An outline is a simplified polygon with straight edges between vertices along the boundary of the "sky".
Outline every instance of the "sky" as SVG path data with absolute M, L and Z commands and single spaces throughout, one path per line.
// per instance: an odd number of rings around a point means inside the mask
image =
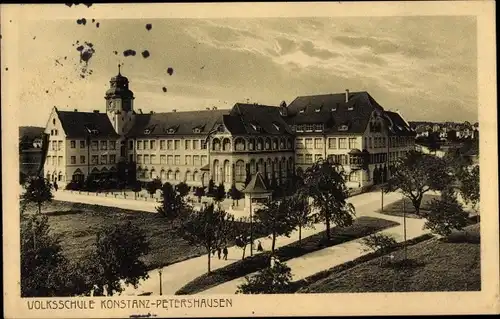
M 246 102 L 277 105 L 283 100 L 289 103 L 297 96 L 360 91 L 366 91 L 387 110 L 399 110 L 408 121 L 463 121 L 476 122 L 478 114 L 477 91 L 477 71 L 476 18 L 466 16 L 282 18 L 182 19 L 96 19 L 93 23 L 90 14 L 84 24 L 75 19 L 24 21 L 19 27 L 19 74 L 21 82 L 20 103 L 21 125 L 45 126 L 50 111 L 54 105 L 61 110 L 105 110 L 104 94 L 109 85 L 110 78 L 118 73 L 118 64 L 122 64 L 121 73 L 128 78 L 135 97 L 135 110 L 160 112 L 204 109 L 208 107 L 229 108 L 238 102 Z M 81 61 L 78 46 L 84 45 L 84 51 L 90 48 L 84 42 L 91 43 L 94 52 L 87 62 Z M 136 56 L 124 56 L 124 50 L 136 50 Z M 146 59 L 142 54 L 145 49 L 150 53 Z M 167 72 L 168 68 L 174 69 L 171 75 Z M 145 25 L 152 24 L 149 31 Z

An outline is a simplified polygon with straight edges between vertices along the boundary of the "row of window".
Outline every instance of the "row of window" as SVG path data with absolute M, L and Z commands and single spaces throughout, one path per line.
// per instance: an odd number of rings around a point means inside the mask
M 185 140 L 182 146 L 184 150 L 203 150 L 207 148 L 205 140 L 200 140 L 197 139 L 193 140 Z M 167 140 L 159 140 L 159 146 L 160 150 L 181 150 L 181 140 L 175 140 L 169 139 Z M 136 140 L 136 150 L 157 150 L 158 145 L 156 140 Z M 133 150 L 133 141 L 129 141 L 129 148 Z
M 161 164 L 181 165 L 181 155 L 159 155 L 160 162 L 158 163 L 156 155 L 143 155 L 137 154 L 137 164 Z M 184 161 L 182 165 L 187 165 L 202 166 L 208 163 L 208 155 L 184 155 Z
M 359 148 L 358 142 L 357 138 L 328 138 L 328 149 L 350 149 Z M 296 139 L 296 149 L 323 149 L 323 138 L 306 138 L 304 139 Z
M 111 150 L 116 150 L 117 141 L 91 141 L 91 149 L 95 151 L 100 150 Z M 77 141 L 71 139 L 70 144 L 70 148 L 72 149 L 76 149 L 77 143 Z M 86 141 L 84 140 L 80 140 L 79 143 L 79 148 L 83 150 L 86 146 Z
M 315 154 L 313 159 L 313 155 L 314 154 L 297 154 L 296 161 L 297 164 L 313 164 L 313 160 L 316 162 L 322 158 L 322 155 L 320 154 Z
M 235 146 L 233 150 L 238 151 L 270 150 L 291 149 L 293 144 L 291 139 L 281 139 L 273 138 L 272 140 L 269 138 L 262 138 L 260 137 L 255 139 L 250 137 L 247 142 L 242 138 L 236 138 L 234 142 Z M 212 141 L 212 151 L 232 151 L 231 140 L 228 138 L 224 138 L 222 141 L 215 137 Z
M 113 155 L 101 155 L 100 158 L 100 162 L 99 159 L 99 155 L 92 155 L 91 160 L 91 164 L 97 165 L 102 164 L 115 164 L 116 162 L 116 155 L 112 154 Z M 50 164 L 54 166 L 62 166 L 63 164 L 63 157 L 61 156 L 47 156 L 46 161 L 47 164 Z M 86 156 L 82 155 L 79 158 L 79 164 L 86 164 Z M 77 157 L 75 156 L 70 156 L 70 164 L 74 164 L 73 165 L 77 164 Z
M 158 174 L 154 169 L 150 170 L 146 169 L 142 170 L 138 169 L 137 172 L 137 177 L 142 179 L 146 178 L 150 179 L 154 179 L 158 177 L 163 181 L 167 180 L 178 181 L 183 181 L 192 182 L 190 181 L 201 182 L 201 174 L 197 171 L 192 172 L 188 171 L 184 174 L 184 178 L 179 170 L 175 171 L 169 170 L 167 171 L 163 170 Z
M 321 124 L 310 124 L 292 125 L 291 127 L 292 131 L 301 132 L 322 132 L 324 129 L 324 124 L 320 123 Z

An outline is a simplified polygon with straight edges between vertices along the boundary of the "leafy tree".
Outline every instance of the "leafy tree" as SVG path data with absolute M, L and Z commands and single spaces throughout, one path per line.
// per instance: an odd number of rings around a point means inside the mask
M 444 236 L 450 235 L 453 229 L 462 230 L 468 223 L 468 213 L 465 212 L 452 191 L 446 191 L 441 194 L 441 199 L 433 199 L 430 204 L 430 208 L 429 212 L 424 214 L 424 216 L 427 220 L 424 227 L 439 235 Z
M 206 250 L 208 261 L 208 273 L 211 273 L 211 253 L 214 249 L 223 248 L 227 241 L 227 237 L 231 229 L 231 221 L 234 221 L 234 218 L 218 207 L 217 209 L 212 203 L 198 212 L 192 211 L 179 229 L 179 235 L 191 244 L 205 248 Z
M 47 216 L 39 214 L 22 217 L 21 222 L 21 297 L 64 297 L 80 295 L 84 294 L 88 295 L 91 289 L 84 278 L 82 269 L 75 265 L 70 264 L 63 254 L 59 238 L 51 234 Z
M 275 250 L 275 244 L 277 236 L 283 235 L 289 237 L 295 226 L 290 209 L 291 203 L 291 199 L 285 198 L 280 201 L 268 201 L 264 207 L 259 209 L 255 213 L 255 220 L 260 223 L 264 229 L 268 230 L 272 237 L 272 245 L 271 250 L 273 254 Z
M 22 172 L 20 172 L 20 177 L 19 179 L 20 185 L 24 185 L 28 180 L 28 175 Z
M 294 224 L 298 227 L 299 233 L 299 245 L 301 244 L 302 234 L 302 229 L 308 227 L 313 227 L 312 218 L 311 218 L 309 206 L 307 201 L 308 197 L 301 194 L 297 194 L 292 197 L 290 201 L 291 205 L 290 210 L 291 214 L 291 218 Z
M 404 196 L 411 200 L 414 207 L 416 216 L 420 214 L 420 208 L 422 199 L 425 193 L 432 190 L 440 191 L 452 184 L 453 177 L 449 173 L 446 163 L 443 159 L 430 155 L 414 151 L 410 151 L 397 161 L 392 175 L 388 182 L 384 192 L 391 192 L 400 190 Z
M 365 246 L 364 250 L 367 251 L 379 252 L 383 255 L 388 253 L 391 249 L 395 247 L 397 243 L 396 239 L 391 235 L 380 233 L 375 233 L 365 237 L 361 241 L 362 245 Z M 380 263 L 382 263 L 382 258 L 380 258 Z
M 99 296 L 112 296 L 116 293 L 120 294 L 123 290 L 122 281 L 127 285 L 133 285 L 136 289 L 140 280 L 148 278 L 147 269 L 141 258 L 149 252 L 149 243 L 140 229 L 129 221 L 104 227 L 98 232 L 94 245 L 94 249 L 86 259 L 93 286 L 94 295 Z
M 184 182 L 178 183 L 175 187 L 176 190 L 182 198 L 183 198 L 189 194 L 189 186 Z
M 250 217 L 240 217 L 232 226 L 232 233 L 235 239 L 235 243 L 238 247 L 242 249 L 242 260 L 245 258 L 246 248 L 251 242 L 251 232 Z M 254 227 L 256 226 L 254 222 Z
M 137 193 L 141 191 L 142 190 L 141 183 L 137 180 L 132 183 L 131 188 L 135 195 L 135 198 L 137 198 Z
M 162 188 L 162 184 L 161 179 L 157 177 L 157 178 L 154 179 L 146 184 L 146 189 L 151 196 L 152 199 L 157 190 Z
M 313 199 L 313 207 L 317 208 L 318 212 L 313 215 L 313 222 L 324 222 L 326 226 L 326 239 L 330 241 L 330 230 L 332 222 L 340 227 L 346 227 L 353 224 L 355 213 L 354 206 L 347 203 L 348 194 L 348 190 L 345 183 L 345 175 L 340 164 L 332 164 L 325 161 L 316 163 L 306 170 L 304 178 L 304 192 Z
M 480 178 L 479 166 L 475 166 L 470 170 L 464 169 L 458 177 L 460 183 L 459 190 L 460 194 L 464 200 L 468 204 L 472 204 L 473 208 L 477 210 L 476 208 L 479 203 L 480 199 L 480 185 L 479 176 Z
M 21 196 L 21 205 L 25 206 L 30 203 L 36 203 L 38 207 L 38 213 L 41 213 L 41 208 L 43 203 L 52 201 L 53 197 L 52 190 L 52 186 L 48 180 L 40 176 L 34 176 L 29 178 L 25 185 L 25 192 Z
M 168 183 L 163 184 L 161 191 L 161 196 L 162 200 L 161 202 L 161 206 L 157 207 L 157 212 L 170 220 L 173 220 L 179 217 L 183 206 L 182 198 L 178 192 L 173 188 L 172 184 Z
M 290 292 L 290 285 L 292 278 L 291 269 L 284 263 L 276 263 L 274 267 L 265 268 L 256 273 L 255 275 L 245 276 L 246 282 L 238 286 L 237 294 L 271 294 L 286 293 Z
M 198 201 L 200 204 L 202 196 L 206 195 L 205 194 L 205 191 L 203 187 L 197 187 L 195 190 L 195 196 L 199 197 L 198 198 Z
M 237 205 L 238 205 L 239 200 L 243 197 L 243 193 L 239 190 L 237 188 L 235 184 L 233 183 L 229 192 L 229 194 L 231 197 L 233 201 L 233 205 L 235 200 Z
M 226 197 L 226 193 L 225 191 L 224 184 L 221 182 L 215 191 L 213 199 L 216 202 L 220 205 L 220 204 Z
M 211 180 L 210 178 L 207 192 L 208 197 L 209 196 L 214 196 L 215 190 L 215 184 L 212 178 Z

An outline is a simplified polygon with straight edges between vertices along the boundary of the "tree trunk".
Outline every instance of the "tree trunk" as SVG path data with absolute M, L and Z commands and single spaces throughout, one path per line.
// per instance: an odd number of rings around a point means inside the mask
M 38 211 L 40 215 L 41 213 L 41 207 L 42 203 L 40 201 L 38 204 Z
M 418 216 L 420 216 L 420 209 L 422 198 L 422 196 L 421 195 L 416 198 L 412 198 L 412 203 L 415 209 L 415 214 Z
M 299 245 L 301 245 L 301 234 L 302 226 L 300 223 L 298 227 L 299 227 Z
M 211 271 L 211 253 L 210 249 L 207 249 L 208 253 L 207 255 L 208 259 L 208 273 L 212 272 Z
M 243 260 L 245 258 L 246 248 L 247 245 L 245 244 L 242 250 L 243 250 L 242 259 Z
M 271 248 L 272 254 L 274 254 L 275 249 L 276 235 L 276 234 L 273 230 L 272 239 L 272 250 Z
M 327 216 L 325 220 L 326 228 L 326 238 L 329 242 L 330 238 L 330 218 L 328 217 Z

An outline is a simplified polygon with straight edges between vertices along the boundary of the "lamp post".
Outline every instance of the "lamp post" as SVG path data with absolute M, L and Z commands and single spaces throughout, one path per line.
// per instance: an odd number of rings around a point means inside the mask
M 252 197 L 250 192 L 249 196 L 249 200 L 250 218 L 250 256 L 253 256 L 253 222 L 252 205 Z
M 159 275 L 160 287 L 160 291 L 159 293 L 161 297 L 162 294 L 162 269 L 159 269 Z
M 404 235 L 404 239 L 403 243 L 404 249 L 404 258 L 406 261 L 407 257 L 407 247 L 406 242 L 407 238 L 406 229 L 406 218 L 405 203 L 405 199 L 403 195 L 403 219 Z

